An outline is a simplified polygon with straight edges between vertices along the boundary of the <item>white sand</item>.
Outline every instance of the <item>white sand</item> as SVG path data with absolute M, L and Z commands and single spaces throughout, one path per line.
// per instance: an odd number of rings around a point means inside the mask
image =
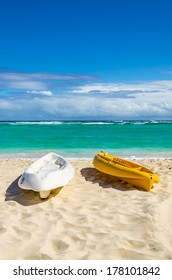
M 48 200 L 41 201 L 38 194 L 32 191 L 26 191 L 19 188 L 17 184 L 18 178 L 24 170 L 31 162 L 31 160 L 6 160 L 2 159 L 0 165 L 0 259 L 77 259 L 168 259 L 172 259 L 172 159 L 157 159 L 155 160 L 147 159 L 136 161 L 156 171 L 160 178 L 160 182 L 154 186 L 151 192 L 140 191 L 134 188 L 128 188 L 126 183 L 119 181 L 112 177 L 101 174 L 93 168 L 91 160 L 70 160 L 75 170 L 75 175 L 71 182 L 66 186 L 55 191 Z

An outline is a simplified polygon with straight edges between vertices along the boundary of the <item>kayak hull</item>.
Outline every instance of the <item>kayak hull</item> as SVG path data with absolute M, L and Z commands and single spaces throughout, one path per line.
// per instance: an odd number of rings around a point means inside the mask
M 70 163 L 65 159 L 61 156 L 55 153 L 48 153 L 48 154 L 42 157 L 34 162 L 27 168 L 19 179 L 18 183 L 19 187 L 23 189 L 32 190 L 40 193 L 40 198 L 44 198 L 48 197 L 51 191 L 52 190 L 65 185 L 71 180 L 74 175 L 74 170 Z
M 98 152 L 100 153 L 96 154 L 93 160 L 93 164 L 97 170 L 101 171 L 102 172 L 116 177 L 134 186 L 138 187 L 147 191 L 150 191 L 154 183 L 158 183 L 159 182 L 159 178 L 157 174 L 156 174 L 151 170 L 145 167 L 135 163 L 107 154 L 103 152 Z

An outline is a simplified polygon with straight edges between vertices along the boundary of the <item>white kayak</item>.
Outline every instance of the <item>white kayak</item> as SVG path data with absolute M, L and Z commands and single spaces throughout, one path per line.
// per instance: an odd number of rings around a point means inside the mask
M 20 178 L 18 182 L 19 187 L 23 189 L 32 190 L 38 192 L 39 192 L 41 198 L 47 198 L 52 190 L 65 185 L 71 180 L 74 175 L 74 170 L 70 163 L 65 159 L 61 156 L 55 153 L 51 152 L 37 160 L 28 167 Z

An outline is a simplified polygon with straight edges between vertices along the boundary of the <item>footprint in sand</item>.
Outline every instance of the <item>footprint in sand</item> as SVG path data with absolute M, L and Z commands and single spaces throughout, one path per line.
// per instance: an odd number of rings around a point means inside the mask
M 30 238 L 31 237 L 31 233 L 26 231 L 21 230 L 19 227 L 15 226 L 13 228 L 14 230 L 17 234 L 19 236 L 23 238 L 23 237 L 26 238 Z
M 22 212 L 21 215 L 22 219 L 26 219 L 32 217 L 32 214 L 26 212 Z
M 0 234 L 2 234 L 6 232 L 7 231 L 6 228 L 2 227 L 0 227 Z
M 67 249 L 68 247 L 69 249 L 69 244 L 68 244 L 61 240 L 53 240 L 52 243 L 53 247 L 55 251 L 63 251 Z

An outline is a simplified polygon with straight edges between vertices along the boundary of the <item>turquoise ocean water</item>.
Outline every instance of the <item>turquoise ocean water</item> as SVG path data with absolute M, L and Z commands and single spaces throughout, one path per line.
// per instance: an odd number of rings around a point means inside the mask
M 172 121 L 122 121 L 108 122 L 104 121 L 94 122 L 87 121 L 71 122 L 72 121 L 64 122 L 53 121 L 55 122 L 0 122 L 0 158 L 7 158 L 15 157 L 20 158 L 36 158 L 45 154 L 50 151 L 54 151 L 68 158 L 92 158 L 98 151 L 103 150 L 117 156 L 129 158 L 138 158 L 147 157 L 151 158 L 160 157 L 172 157 Z

